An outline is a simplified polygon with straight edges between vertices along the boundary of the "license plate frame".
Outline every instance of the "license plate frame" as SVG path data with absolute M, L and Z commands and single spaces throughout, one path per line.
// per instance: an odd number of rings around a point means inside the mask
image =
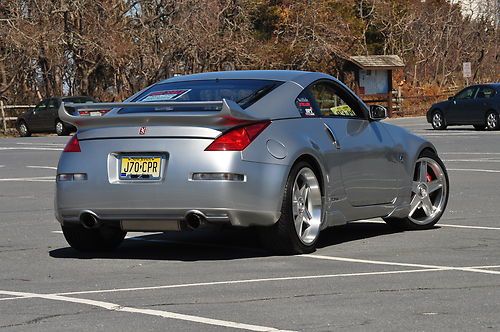
M 159 155 L 140 155 L 126 154 L 119 157 L 118 170 L 119 180 L 132 181 L 157 181 L 161 179 L 161 175 L 164 162 L 164 158 Z

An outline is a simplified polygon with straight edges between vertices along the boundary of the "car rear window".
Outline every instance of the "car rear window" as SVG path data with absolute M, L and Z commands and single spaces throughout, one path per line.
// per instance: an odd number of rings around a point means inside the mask
M 131 108 L 119 110 L 119 113 L 132 113 L 158 111 L 211 111 L 220 109 L 220 107 L 208 106 L 201 106 L 191 107 L 182 106 L 182 102 L 209 101 L 220 101 L 223 99 L 233 100 L 245 109 L 283 83 L 283 82 L 269 80 L 239 79 L 216 79 L 212 80 L 186 81 L 155 84 L 135 98 L 133 102 L 179 102 L 180 105 L 157 108 Z

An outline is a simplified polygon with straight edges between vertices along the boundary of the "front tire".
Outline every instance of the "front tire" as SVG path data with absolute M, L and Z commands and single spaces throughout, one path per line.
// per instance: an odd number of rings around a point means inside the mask
M 94 229 L 87 229 L 80 225 L 62 226 L 62 230 L 65 238 L 70 246 L 78 251 L 87 252 L 110 251 L 118 247 L 122 242 L 126 234 L 127 233 L 118 228 L 115 228 L 104 226 Z
M 65 125 L 61 120 L 57 120 L 55 124 L 55 131 L 58 136 L 66 136 L 69 134 L 69 130 L 67 129 Z
M 321 223 L 323 211 L 321 191 L 321 187 L 319 183 L 319 176 L 314 172 L 312 167 L 306 162 L 300 162 L 293 166 L 291 171 L 288 177 L 282 202 L 281 217 L 273 226 L 261 228 L 261 237 L 265 245 L 274 252 L 280 254 L 300 254 L 314 252 L 316 243 L 319 237 Z
M 17 129 L 21 137 L 29 137 L 31 136 L 31 132 L 28 127 L 26 123 L 27 122 L 21 121 L 19 124 Z
M 384 218 L 385 222 L 399 229 L 412 230 L 430 229 L 439 221 L 445 210 L 448 201 L 449 193 L 449 181 L 446 169 L 443 163 L 437 155 L 433 152 L 425 150 L 416 161 L 412 185 L 412 189 L 409 215 L 404 218 Z
M 431 121 L 432 127 L 436 130 L 443 130 L 447 127 L 445 119 L 442 112 L 439 110 L 437 110 L 432 113 L 432 123 Z
M 500 124 L 499 115 L 494 111 L 489 111 L 486 116 L 486 129 L 489 130 L 497 130 L 500 128 Z

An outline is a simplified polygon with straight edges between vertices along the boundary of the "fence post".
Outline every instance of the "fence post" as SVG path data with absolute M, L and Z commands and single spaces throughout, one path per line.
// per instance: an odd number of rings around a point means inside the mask
M 0 108 L 2 120 L 3 132 L 5 134 L 7 134 L 7 123 L 5 115 L 4 104 L 3 100 L 0 99 Z

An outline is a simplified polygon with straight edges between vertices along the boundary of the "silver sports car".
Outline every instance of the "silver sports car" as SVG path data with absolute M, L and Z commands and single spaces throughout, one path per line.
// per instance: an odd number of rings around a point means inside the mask
M 314 250 L 321 230 L 360 219 L 382 217 L 391 225 L 407 229 L 429 229 L 441 218 L 447 204 L 449 183 L 446 169 L 431 143 L 399 127 L 378 120 L 386 118 L 386 109 L 379 106 L 367 107 L 353 92 L 337 79 L 322 73 L 295 71 L 229 71 L 180 76 L 161 81 L 143 90 L 121 103 L 71 104 L 79 112 L 69 115 L 62 104 L 59 110 L 60 119 L 76 126 L 78 130 L 65 147 L 58 165 L 55 211 L 67 241 L 73 248 L 84 251 L 111 250 L 121 243 L 127 231 L 155 231 L 192 230 L 205 225 L 228 225 L 238 227 L 258 227 L 265 244 L 277 253 L 306 253 Z M 104 117 L 92 117 L 92 110 L 110 110 Z

